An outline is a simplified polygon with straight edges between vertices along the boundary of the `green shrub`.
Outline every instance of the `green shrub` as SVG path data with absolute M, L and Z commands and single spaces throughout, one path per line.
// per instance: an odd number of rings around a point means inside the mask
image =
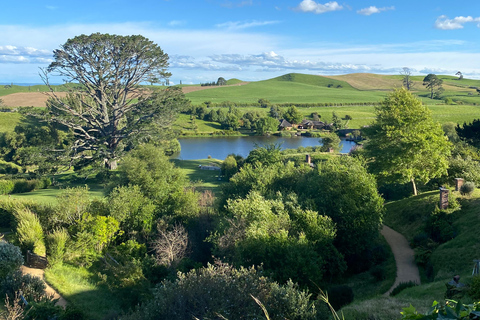
M 372 268 L 371 267 L 370 273 L 374 278 L 377 282 L 380 281 L 384 280 L 386 278 L 386 274 L 385 267 L 384 267 L 381 265 L 377 265 Z
M 44 236 L 42 227 L 38 218 L 34 213 L 27 208 L 20 208 L 15 210 L 14 214 L 16 221 L 17 226 L 16 230 L 17 238 L 23 251 L 31 250 L 34 253 L 41 256 L 46 256 L 46 250 L 44 240 Z
M 441 210 L 437 208 L 432 212 L 426 225 L 426 231 L 430 236 L 432 240 L 438 243 L 443 243 L 448 241 L 454 238 L 456 234 L 453 224 L 453 218 L 452 214 L 448 214 L 445 210 Z
M 331 288 L 328 291 L 329 302 L 335 310 L 339 310 L 342 307 L 350 303 L 354 300 L 354 294 L 352 288 L 346 285 L 341 285 L 339 286 L 335 286 Z
M 0 160 L 0 174 L 16 174 L 19 172 L 21 172 L 22 167 L 15 164 L 15 163 L 3 161 L 4 160 Z
M 61 228 L 56 230 L 52 233 L 47 236 L 47 253 L 49 264 L 51 265 L 62 262 L 64 258 L 66 249 L 66 245 L 69 238 L 69 235 L 66 229 Z
M 1 280 L 0 281 L 0 296 L 4 297 L 7 296 L 9 297 L 10 301 L 14 301 L 15 293 L 21 290 L 23 295 L 27 301 L 40 301 L 45 295 L 45 289 L 46 287 L 44 281 L 38 277 L 27 274 L 25 275 L 19 270 L 11 273 Z
M 64 312 L 62 306 L 56 306 L 56 300 L 45 297 L 39 301 L 31 301 L 28 305 L 25 310 L 25 315 L 24 320 L 46 320 L 59 319 Z
M 472 182 L 466 182 L 461 186 L 460 191 L 460 192 L 462 195 L 466 195 L 470 196 L 473 192 L 475 189 L 475 184 Z
M 394 296 L 398 294 L 402 291 L 407 288 L 416 286 L 419 285 L 415 282 L 411 281 L 407 282 L 402 282 L 400 283 L 394 288 L 390 294 L 390 296 Z
M 15 183 L 14 185 L 14 181 L 10 180 L 0 180 L 0 194 L 4 195 L 12 193 L 14 189 Z
M 22 254 L 20 248 L 4 241 L 0 240 L 0 279 L 4 277 L 8 274 L 16 270 L 18 270 L 23 263 L 24 262 Z
M 37 180 L 33 180 L 17 179 L 18 180 L 14 180 L 14 188 L 12 192 L 13 193 L 23 193 L 30 192 L 34 190 L 37 183 Z
M 469 285 L 468 295 L 473 299 L 477 301 L 480 300 L 480 275 L 477 275 L 473 277 L 472 278 Z
M 156 287 L 153 292 L 154 297 L 132 313 L 122 319 L 126 320 L 131 319 L 166 319 L 189 320 L 193 318 L 204 319 L 265 319 L 262 309 L 257 305 L 252 296 L 262 302 L 269 314 L 271 319 L 289 319 L 294 320 L 327 319 L 329 315 L 324 304 L 310 300 L 310 294 L 304 291 L 299 290 L 297 286 L 290 281 L 285 285 L 280 285 L 263 276 L 253 268 L 247 269 L 243 268 L 237 269 L 225 264 L 218 263 L 198 270 L 193 270 L 187 274 L 179 273 L 178 279 L 173 282 L 167 281 Z

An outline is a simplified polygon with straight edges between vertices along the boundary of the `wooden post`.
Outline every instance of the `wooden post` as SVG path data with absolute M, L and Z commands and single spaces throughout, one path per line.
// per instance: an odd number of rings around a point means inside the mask
M 448 200 L 449 193 L 449 189 L 441 187 L 440 188 L 440 204 L 439 206 L 441 210 L 444 210 L 448 208 L 449 201 Z
M 460 189 L 464 183 L 464 179 L 462 178 L 457 178 L 453 179 L 455 180 L 455 191 L 460 191 Z

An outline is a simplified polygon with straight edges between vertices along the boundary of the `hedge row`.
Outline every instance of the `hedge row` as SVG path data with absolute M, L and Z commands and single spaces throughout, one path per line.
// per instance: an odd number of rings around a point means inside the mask
M 51 184 L 51 180 L 48 178 L 38 179 L 28 180 L 24 179 L 6 180 L 0 180 L 0 194 L 2 195 L 29 192 L 35 190 L 48 188 Z

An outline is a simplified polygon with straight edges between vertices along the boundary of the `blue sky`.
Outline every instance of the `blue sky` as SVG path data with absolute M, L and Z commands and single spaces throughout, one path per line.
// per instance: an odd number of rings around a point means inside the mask
M 293 0 L 288 1 L 244 0 L 147 0 L 129 1 L 125 0 L 43 1 L 24 0 L 3 2 L 0 14 L 0 83 L 40 83 L 39 68 L 46 67 L 52 58 L 52 51 L 68 39 L 80 34 L 88 34 L 96 32 L 127 35 L 141 34 L 157 43 L 170 57 L 171 82 L 195 83 L 213 81 L 220 77 L 252 81 L 266 79 L 291 72 L 328 75 L 362 72 L 398 74 L 403 67 L 408 67 L 416 74 L 436 73 L 453 75 L 458 71 L 471 78 L 480 78 L 480 0 L 461 1 L 363 0 L 337 1 Z

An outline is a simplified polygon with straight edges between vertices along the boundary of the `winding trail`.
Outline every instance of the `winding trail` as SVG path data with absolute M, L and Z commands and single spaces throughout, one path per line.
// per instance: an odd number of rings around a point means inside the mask
M 40 269 L 30 268 L 24 265 L 22 265 L 20 269 L 24 275 L 27 274 L 37 277 L 42 279 L 45 284 L 46 288 L 45 291 L 48 297 L 53 295 L 53 299 L 58 299 L 56 305 L 65 308 L 67 304 L 67 301 L 54 289 L 45 281 L 44 274 L 44 270 Z M 2 236 L 10 234 L 12 232 L 5 232 L 1 233 L 0 231 L 0 238 L 1 240 Z
M 20 270 L 21 270 L 23 274 L 27 274 L 40 278 L 44 281 L 46 287 L 45 291 L 48 297 L 53 295 L 53 299 L 58 299 L 57 303 L 56 301 L 56 306 L 60 306 L 64 308 L 66 307 L 67 303 L 67 301 L 54 289 L 45 281 L 44 274 L 44 270 L 40 269 L 30 268 L 25 266 L 21 266 Z
M 384 225 L 383 226 L 381 233 L 385 238 L 392 250 L 396 263 L 397 273 L 395 282 L 392 286 L 383 296 L 388 296 L 399 283 L 412 281 L 420 285 L 421 282 L 418 268 L 415 262 L 414 251 L 410 247 L 408 242 L 403 235 Z

